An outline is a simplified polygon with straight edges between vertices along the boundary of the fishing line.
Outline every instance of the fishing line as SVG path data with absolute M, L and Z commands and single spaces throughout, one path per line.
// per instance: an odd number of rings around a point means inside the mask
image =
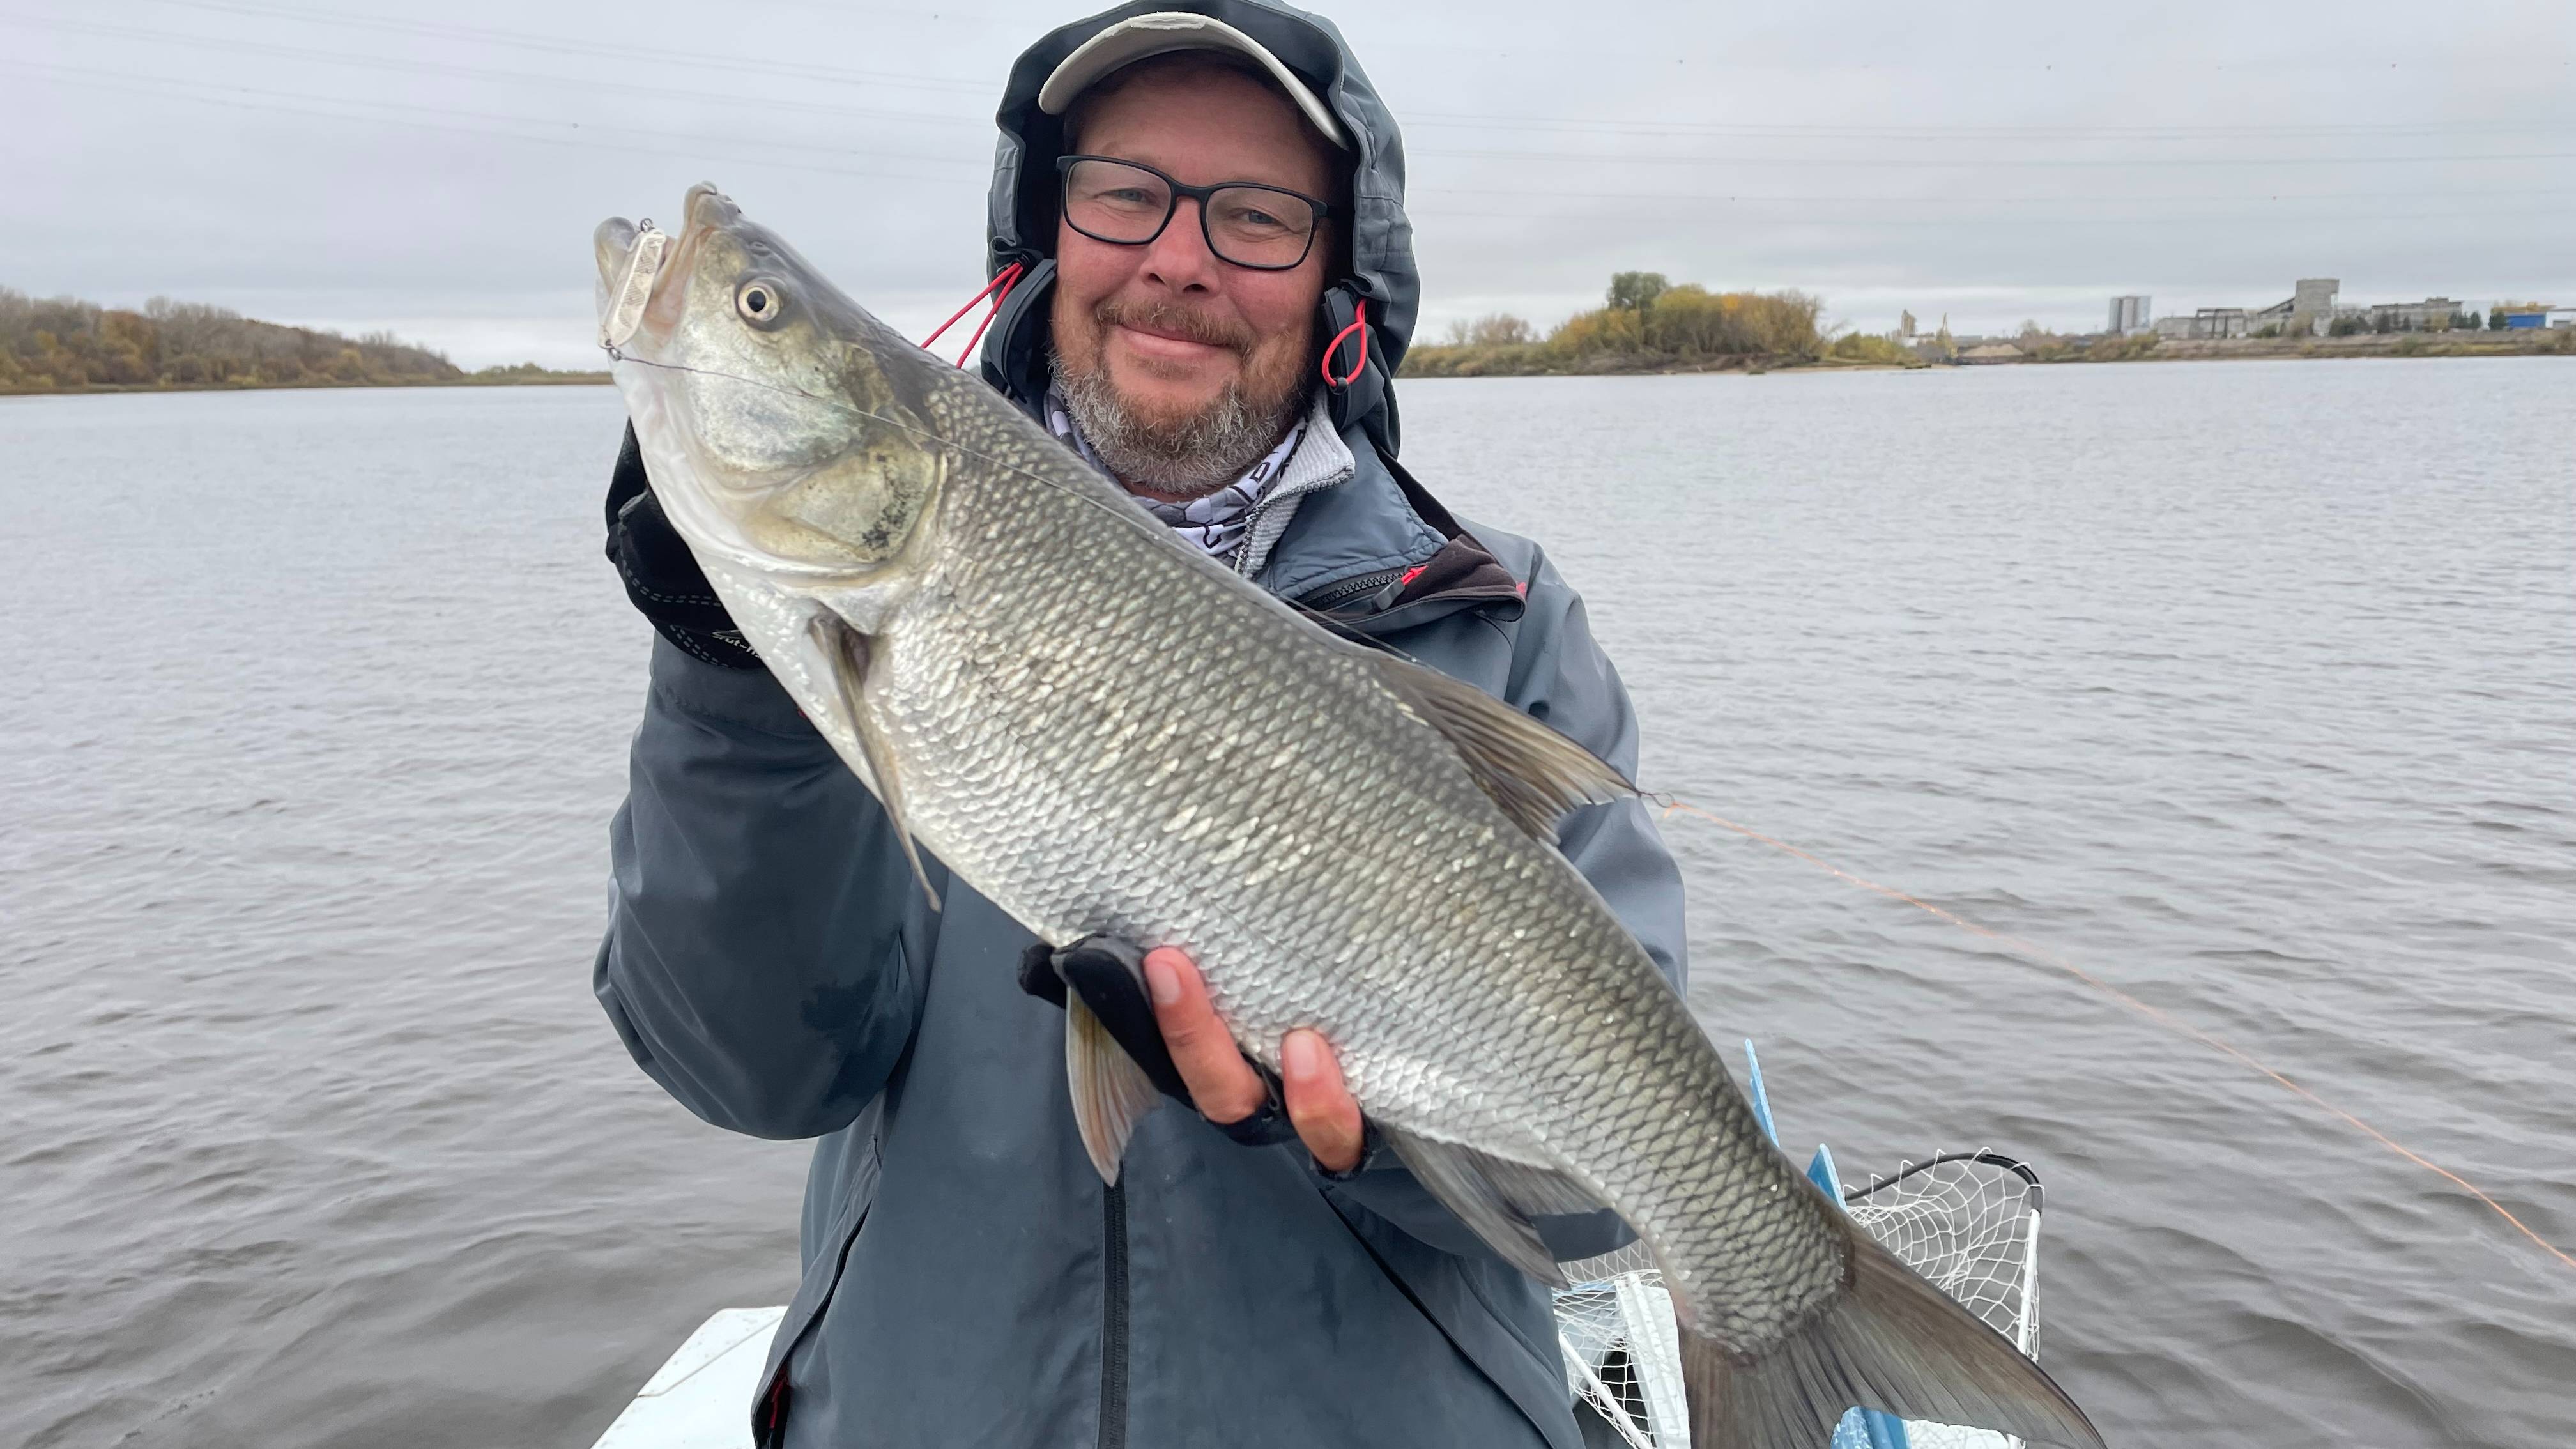
M 1694 805 L 1664 795 L 1640 795 L 1661 806 L 1666 817 L 1684 812 L 1808 863 L 1844 881 L 1916 908 L 1958 929 L 2063 972 L 2151 1022 L 2217 1050 L 2370 1137 L 2397 1156 L 2448 1181 L 2512 1226 L 2516 1232 L 2569 1269 L 2576 1269 L 2576 1257 L 2547 1240 L 2474 1182 L 2404 1146 L 2375 1126 L 2207 1030 L 2175 1016 L 2107 982 L 2067 958 L 2023 938 L 1990 928 L 1905 892 L 1844 869 L 1808 851 Z M 611 356 L 652 367 L 719 377 L 838 407 L 1084 501 L 1127 524 L 1161 533 L 1161 525 L 1135 509 L 1114 505 L 1025 467 L 957 443 L 902 420 L 871 411 L 846 401 L 729 373 L 621 356 L 611 349 Z
M 2484 1190 L 2457 1173 L 2403 1146 L 2378 1128 L 2205 1029 L 2177 1017 L 2109 983 L 2066 958 L 2025 939 L 1976 923 L 1947 909 L 1839 867 L 1806 850 L 1696 806 L 1666 797 L 1653 797 L 1667 815 L 1687 813 L 1806 862 L 1846 882 L 1916 908 L 1952 926 L 2069 975 L 2126 1008 L 2167 1029 L 2218 1050 L 2372 1138 L 2394 1154 L 2449 1181 L 2508 1223 L 2520 1234 L 2568 1268 L 2576 1270 L 2576 1257 L 2548 1241 Z
M 604 349 L 613 360 L 673 371 L 719 378 L 840 408 L 854 415 L 902 431 L 937 448 L 963 456 L 1082 501 L 1132 527 L 1162 537 L 1166 527 L 1142 510 L 1100 498 L 1027 467 L 977 450 L 903 420 L 863 408 L 842 398 L 830 397 L 737 374 L 634 357 L 612 347 Z

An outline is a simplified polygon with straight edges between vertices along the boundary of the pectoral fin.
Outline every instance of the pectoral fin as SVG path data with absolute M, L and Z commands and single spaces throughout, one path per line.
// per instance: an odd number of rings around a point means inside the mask
M 808 623 L 809 634 L 833 666 L 843 705 L 875 788 L 904 853 L 934 912 L 941 909 L 941 899 L 929 879 L 904 811 L 901 783 L 894 770 L 892 756 L 863 706 L 861 690 L 871 659 L 867 638 L 835 614 L 818 612 Z
M 1161 1095 L 1146 1074 L 1120 1046 L 1078 994 L 1068 993 L 1065 1004 L 1066 1020 L 1065 1057 L 1070 1095 L 1080 1139 L 1105 1184 L 1117 1184 L 1123 1154 L 1137 1122 L 1161 1100 Z
M 1455 748 L 1478 785 L 1531 837 L 1554 844 L 1556 823 L 1573 807 L 1637 794 L 1635 786 L 1589 751 L 1526 714 L 1468 684 L 1391 655 L 1374 657 L 1386 683 L 1412 712 L 1434 728 Z
M 1382 1135 L 1392 1144 L 1419 1181 L 1497 1254 L 1534 1279 L 1554 1287 L 1566 1287 L 1566 1279 L 1530 1219 L 1534 1215 L 1563 1215 L 1595 1212 L 1603 1206 L 1586 1188 L 1560 1173 L 1379 1124 Z

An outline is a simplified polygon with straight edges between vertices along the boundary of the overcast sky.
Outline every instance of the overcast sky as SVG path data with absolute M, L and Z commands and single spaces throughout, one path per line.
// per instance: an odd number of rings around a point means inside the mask
M 2111 294 L 2150 293 L 2157 312 L 2275 302 L 2303 275 L 2342 278 L 2345 300 L 2576 298 L 2576 5 L 2566 0 L 2161 0 L 2154 4 L 1918 3 L 1727 5 L 1685 0 L 1472 4 L 1376 0 L 1335 15 L 1407 131 L 1428 333 L 1454 318 L 1507 309 L 1546 325 L 1597 301 L 1610 271 L 1638 267 L 1721 288 L 1806 288 L 1843 324 L 1884 331 L 1903 307 L 1962 332 L 2010 330 L 2026 317 L 2071 329 L 2100 327 Z M 1074 5 L 849 3 L 845 0 L 455 0 L 0 0 L 0 285 L 131 306 L 159 293 L 295 323 L 396 331 L 473 366 L 525 358 L 576 366 L 593 359 L 588 233 L 607 214 L 670 216 L 689 182 L 712 179 L 888 320 L 919 334 L 981 285 L 981 211 L 998 89 L 1011 57 Z

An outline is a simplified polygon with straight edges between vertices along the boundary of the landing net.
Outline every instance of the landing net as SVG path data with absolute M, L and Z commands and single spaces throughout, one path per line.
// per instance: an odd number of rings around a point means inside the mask
M 1999 1153 L 1943 1154 L 1843 1191 L 1843 1202 L 1856 1222 L 1913 1268 L 2036 1360 L 2036 1269 L 2042 1190 L 2032 1169 Z M 1591 1407 L 1631 1449 L 1680 1449 L 1689 1442 L 1672 1308 L 1650 1255 L 1641 1244 L 1563 1267 L 1572 1286 L 1556 1294 L 1555 1309 L 1571 1394 Z M 2019 1442 L 1988 1431 L 1908 1421 L 1901 1441 L 1909 1449 L 1996 1449 Z M 1871 1443 L 1856 1417 L 1847 1417 L 1834 1442 L 1837 1448 Z

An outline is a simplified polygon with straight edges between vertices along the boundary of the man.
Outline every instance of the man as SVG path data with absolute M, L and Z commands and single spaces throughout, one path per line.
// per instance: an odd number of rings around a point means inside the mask
M 1278 1091 L 1234 1049 L 1184 957 L 1160 950 L 1143 961 L 1152 1017 L 1194 1107 L 1154 1111 L 1137 1128 L 1119 1185 L 1104 1187 L 1076 1139 L 1064 1080 L 1059 978 L 1027 933 L 957 881 L 931 911 L 881 810 L 746 650 L 659 513 L 630 444 L 611 492 L 610 555 L 662 638 L 613 845 L 614 911 L 594 976 L 603 1005 L 642 1067 L 708 1121 L 763 1136 L 819 1138 L 802 1220 L 805 1277 L 779 1330 L 753 1423 L 762 1442 L 801 1446 L 1577 1445 L 1546 1291 L 1492 1255 L 1373 1141 L 1321 1037 L 1293 1034 Z M 1587 632 L 1580 602 L 1528 541 L 1460 524 L 1400 468 L 1391 388 L 1416 301 L 1396 128 L 1330 24 L 1261 0 L 1199 0 L 1181 14 L 1150 0 L 1059 29 L 1020 58 L 1005 93 L 991 212 L 992 269 L 1021 268 L 983 350 L 983 375 L 1200 548 L 1347 634 L 1383 644 L 1507 699 L 1630 770 L 1635 726 L 1623 688 Z M 1678 982 L 1682 943 L 1680 881 L 1643 808 L 1633 800 L 1570 817 L 1561 847 Z M 1596 1215 L 1541 1224 L 1561 1258 L 1613 1247 L 1616 1227 Z

